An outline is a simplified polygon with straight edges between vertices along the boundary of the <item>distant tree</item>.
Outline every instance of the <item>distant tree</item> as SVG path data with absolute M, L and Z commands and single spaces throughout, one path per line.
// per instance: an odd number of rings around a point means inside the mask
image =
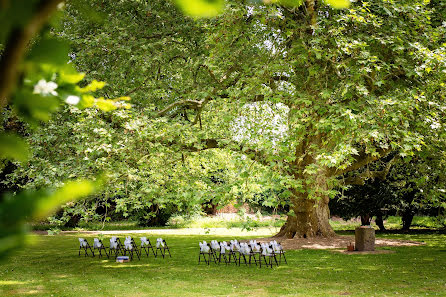
M 373 216 L 376 217 L 375 221 L 381 231 L 386 230 L 382 219 L 389 215 L 400 215 L 402 220 L 402 230 L 406 231 L 410 228 L 414 215 L 418 213 L 431 214 L 433 209 L 444 209 L 444 203 L 445 199 L 444 190 L 445 185 L 444 180 L 444 175 L 441 171 L 441 167 L 434 170 L 425 171 L 424 168 L 430 167 L 419 157 L 407 162 L 398 162 L 390 169 L 387 175 L 365 181 L 361 184 L 352 185 L 340 195 L 336 198 L 331 200 L 329 205 L 333 215 L 338 215 L 346 219 L 348 219 L 360 216 L 362 225 L 369 225 Z M 440 194 L 440 197 L 434 197 L 435 193 Z

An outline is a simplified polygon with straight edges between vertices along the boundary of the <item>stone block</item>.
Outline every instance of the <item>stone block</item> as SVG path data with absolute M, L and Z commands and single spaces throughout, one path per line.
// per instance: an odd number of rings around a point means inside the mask
M 370 226 L 360 226 L 355 229 L 355 247 L 357 251 L 374 251 L 375 249 L 375 229 Z

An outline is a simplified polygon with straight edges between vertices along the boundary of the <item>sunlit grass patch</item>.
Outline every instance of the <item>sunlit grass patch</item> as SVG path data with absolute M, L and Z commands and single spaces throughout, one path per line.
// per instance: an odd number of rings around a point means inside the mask
M 429 234 L 378 234 L 383 237 L 426 241 L 426 246 L 406 247 L 385 247 L 394 252 L 389 254 L 357 255 L 348 255 L 325 250 L 297 250 L 287 251 L 288 263 L 272 269 L 243 265 L 239 267 L 234 265 L 198 264 L 198 242 L 204 240 L 228 240 L 233 238 L 246 239 L 255 237 L 250 235 L 238 236 L 234 234 L 218 235 L 186 235 L 134 234 L 133 237 L 146 236 L 152 239 L 162 236 L 168 243 L 172 253 L 172 258 L 156 258 L 143 256 L 141 260 L 136 259 L 128 263 L 116 263 L 113 259 L 78 256 L 78 234 L 47 236 L 34 236 L 35 244 L 19 251 L 0 266 L 0 296 L 23 296 L 29 294 L 36 296 L 127 296 L 283 296 L 332 296 L 347 292 L 352 296 L 393 296 L 399 293 L 407 296 L 432 295 L 446 295 L 445 277 L 446 271 L 446 235 L 438 232 Z M 95 235 L 82 234 L 91 243 Z M 107 239 L 112 235 L 106 235 L 103 242 L 108 245 Z

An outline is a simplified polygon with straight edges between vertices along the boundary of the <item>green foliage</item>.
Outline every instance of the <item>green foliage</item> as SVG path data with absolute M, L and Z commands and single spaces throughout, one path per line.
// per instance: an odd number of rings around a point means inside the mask
M 25 223 L 31 220 L 46 218 L 56 208 L 70 200 L 75 200 L 92 194 L 99 184 L 83 180 L 77 181 L 69 181 L 63 186 L 53 191 L 48 190 L 30 191 L 23 191 L 16 195 L 8 194 L 4 195 L 0 204 L 0 259 L 3 259 L 12 251 L 23 246 L 25 239 L 26 230 Z
M 440 161 L 432 156 L 425 160 L 421 157 L 426 155 L 422 152 L 412 159 L 404 161 L 402 160 L 393 165 L 390 171 L 384 179 L 378 178 L 367 180 L 364 185 L 354 185 L 349 187 L 345 190 L 337 198 L 330 201 L 330 207 L 332 215 L 337 215 L 347 219 L 353 218 L 359 216 L 379 216 L 384 217 L 397 214 L 403 217 L 403 227 L 408 229 L 414 215 L 419 214 L 429 215 L 441 217 L 445 210 L 443 204 L 446 197 L 443 189 L 445 186 L 441 163 L 436 163 Z M 373 164 L 373 170 L 382 170 L 383 164 Z M 351 173 L 354 175 L 359 173 Z
M 444 12 L 425 1 L 412 0 L 402 2 L 388 1 L 354 2 L 348 10 L 333 10 L 346 1 L 327 1 L 331 6 L 316 2 L 317 26 L 309 24 L 309 17 L 304 9 L 283 8 L 281 4 L 248 6 L 236 1 L 226 3 L 226 9 L 217 17 L 209 19 L 193 19 L 184 15 L 170 1 L 77 1 L 67 3 L 62 27 L 42 36 L 42 42 L 53 35 L 69 44 L 71 61 L 69 66 L 25 64 L 25 79 L 14 100 L 16 109 L 31 121 L 47 120 L 49 111 L 54 110 L 72 94 L 81 99 L 76 108 L 66 106 L 60 115 L 27 139 L 33 148 L 31 163 L 22 165 L 7 178 L 10 186 L 26 180 L 21 186 L 31 189 L 73 178 L 90 178 L 98 172 L 108 172 L 105 190 L 86 203 L 65 206 L 61 221 L 66 222 L 69 216 L 79 216 L 87 220 L 111 217 L 106 214 L 111 208 L 127 217 L 133 214 L 148 220 L 160 209 L 173 209 L 180 212 L 197 211 L 202 203 L 214 200 L 219 203 L 253 199 L 255 195 L 270 190 L 283 192 L 266 201 L 271 206 L 298 199 L 318 199 L 333 195 L 337 176 L 362 166 L 392 150 L 404 158 L 412 158 L 420 151 L 432 156 L 437 154 L 444 165 L 444 96 L 444 27 L 438 20 Z M 256 140 L 234 137 L 234 121 L 244 117 L 253 119 L 246 128 L 250 135 L 264 136 Z M 245 110 L 260 100 L 273 110 L 266 116 L 258 116 Z M 288 130 L 275 138 L 270 122 L 281 116 Z M 195 1 L 190 6 L 198 15 L 193 5 L 205 2 L 214 15 L 224 1 Z M 133 110 L 114 109 L 118 106 L 128 107 L 123 98 L 132 95 Z M 41 79 L 45 79 L 39 102 L 33 91 Z M 108 17 L 105 22 L 89 18 L 89 11 Z M 65 75 L 66 66 L 84 71 L 85 78 L 73 71 Z M 272 107 L 282 105 L 289 109 L 286 117 Z M 211 181 L 215 172 L 219 172 L 222 182 Z M 57 83 L 57 89 L 53 88 L 48 82 Z M 104 110 L 87 108 L 96 105 Z
M 129 106 L 125 104 L 116 104 L 129 98 L 120 98 L 113 100 L 93 97 L 95 92 L 104 87 L 105 83 L 93 81 L 81 89 L 78 84 L 87 84 L 82 81 L 84 74 L 78 72 L 68 58 L 69 48 L 67 42 L 57 38 L 49 27 L 43 26 L 47 21 L 46 17 L 56 8 L 57 1 L 42 3 L 35 1 L 6 1 L 1 8 L 0 57 L 0 79 L 2 83 L 0 87 L 2 110 L 1 116 L 3 125 L 0 129 L 0 158 L 2 170 L 8 162 L 17 161 L 25 165 L 30 156 L 30 148 L 24 139 L 18 135 L 19 129 L 9 129 L 9 122 L 19 121 L 30 132 L 42 123 L 50 120 L 51 114 L 59 109 L 63 103 L 81 108 L 94 107 L 107 111 Z M 58 187 L 49 183 L 47 188 L 37 188 L 16 193 L 2 193 L 0 200 L 0 258 L 4 258 L 9 252 L 24 244 L 25 221 L 46 217 L 61 204 L 92 194 L 98 184 L 87 180 L 69 181 L 59 180 Z M 5 108 L 8 103 L 12 113 Z M 22 52 L 27 52 L 26 56 L 22 58 Z

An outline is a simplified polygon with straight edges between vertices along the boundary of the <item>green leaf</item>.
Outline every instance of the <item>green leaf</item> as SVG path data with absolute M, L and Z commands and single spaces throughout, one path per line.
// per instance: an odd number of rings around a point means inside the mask
M 348 0 L 324 0 L 326 4 L 328 4 L 333 7 L 333 8 L 338 9 L 348 8 L 350 5 L 350 1 Z
M 102 110 L 107 112 L 110 111 L 117 109 L 117 108 L 113 101 L 112 100 L 108 100 L 101 98 L 98 99 L 97 98 L 95 103 L 98 108 Z
M 29 92 L 24 91 L 22 92 L 18 92 L 14 95 L 13 100 L 14 106 L 18 113 L 26 119 L 30 123 L 35 123 L 38 121 L 47 121 L 51 118 L 51 113 L 57 110 L 60 105 L 60 101 L 57 97 L 53 96 L 41 96 L 37 94 L 33 94 Z
M 224 6 L 225 0 L 176 0 L 177 5 L 182 9 L 184 13 L 190 16 L 195 17 L 213 17 L 219 14 L 222 10 Z
M 37 202 L 35 210 L 33 214 L 33 218 L 44 218 L 57 208 L 57 207 L 66 202 L 79 199 L 79 198 L 87 196 L 93 193 L 96 187 L 94 183 L 89 181 L 83 180 L 78 180 L 76 181 L 71 181 L 67 182 L 64 186 L 56 190 L 49 195 L 41 197 Z
M 61 65 L 65 65 L 68 60 L 68 54 L 69 48 L 67 43 L 58 40 L 52 39 L 43 39 L 34 47 L 33 47 L 27 59 L 40 64 L 42 63 L 44 64 Z
M 19 161 L 24 162 L 29 158 L 29 148 L 27 143 L 21 138 L 18 135 L 1 133 L 0 136 L 0 159 L 10 159 Z
M 79 103 L 80 108 L 87 108 L 93 106 L 95 101 L 94 97 L 91 95 L 83 95 L 80 104 Z
M 297 7 L 303 4 L 303 0 L 280 0 L 276 2 L 278 2 L 283 5 L 293 7 Z M 270 1 L 265 0 L 262 2 L 268 3 L 272 1 Z
M 98 80 L 93 80 L 92 82 L 85 87 L 83 88 L 79 88 L 76 90 L 82 93 L 94 92 L 99 89 L 102 89 L 106 84 L 105 82 L 97 81 Z
M 79 82 L 85 77 L 85 73 L 81 73 L 68 71 L 61 71 L 60 74 L 60 82 L 62 83 L 75 84 Z

